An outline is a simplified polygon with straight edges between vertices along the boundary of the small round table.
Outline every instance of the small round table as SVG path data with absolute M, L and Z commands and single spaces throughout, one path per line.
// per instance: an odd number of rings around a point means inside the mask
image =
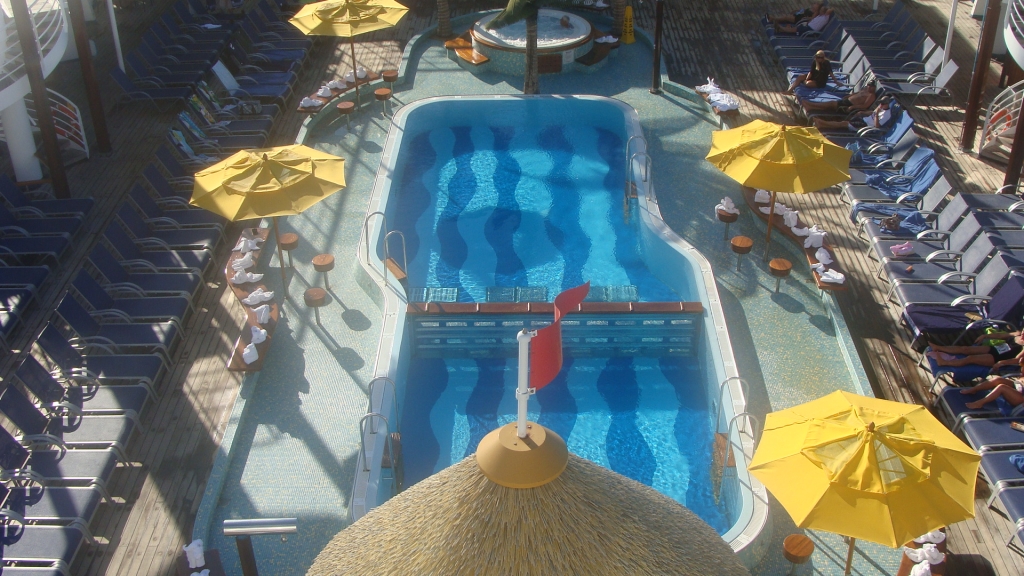
M 347 124 L 347 128 L 350 129 L 351 127 L 351 116 L 355 109 L 355 103 L 350 101 L 339 102 L 336 107 L 341 115 L 345 116 Z
M 801 565 L 808 562 L 815 549 L 814 543 L 807 536 L 800 534 L 791 534 L 784 539 L 783 546 L 783 555 L 788 561 L 792 563 L 790 574 L 794 571 L 797 565 Z
M 316 272 L 322 272 L 326 289 L 330 291 L 328 272 L 334 269 L 335 260 L 332 254 L 319 254 L 312 259 L 312 263 Z
M 721 209 L 717 209 L 716 212 L 717 219 L 725 224 L 724 240 L 729 238 L 729 232 L 730 224 L 736 222 L 738 219 L 739 214 L 727 212 Z
M 319 313 L 319 308 L 327 304 L 327 292 L 322 288 L 314 287 L 307 289 L 304 293 L 304 299 L 306 306 L 314 309 L 317 326 L 321 324 Z
M 737 254 L 737 272 L 740 272 L 741 256 L 747 254 L 751 251 L 753 245 L 753 241 L 751 238 L 744 236 L 736 236 L 731 239 L 730 243 L 732 251 Z
M 774 258 L 769 263 L 769 269 L 771 274 L 776 277 L 776 287 L 775 292 L 778 293 L 781 281 L 781 279 L 790 275 L 792 268 L 792 263 L 786 259 L 782 258 Z
M 289 267 L 294 269 L 292 258 L 292 251 L 298 248 L 299 238 L 297 234 L 293 233 L 285 233 L 280 235 L 281 250 L 288 252 Z
M 392 97 L 392 90 L 388 88 L 379 88 L 374 91 L 374 95 L 375 99 L 382 102 L 382 116 L 386 121 L 387 117 L 388 102 Z

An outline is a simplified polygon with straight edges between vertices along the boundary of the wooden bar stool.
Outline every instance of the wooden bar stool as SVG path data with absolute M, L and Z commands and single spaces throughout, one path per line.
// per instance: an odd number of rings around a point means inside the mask
M 729 232 L 730 224 L 737 221 L 739 215 L 719 209 L 716 212 L 717 219 L 726 224 L 725 228 L 724 239 L 728 240 L 729 236 Z
M 285 233 L 280 235 L 281 249 L 289 254 L 288 255 L 289 267 L 294 269 L 292 258 L 292 251 L 298 248 L 299 242 L 299 238 L 297 234 L 293 233 Z
M 317 325 L 321 325 L 319 313 L 319 308 L 327 304 L 327 293 L 325 289 L 317 287 L 307 289 L 304 293 L 304 299 L 306 306 L 314 309 L 316 322 Z
M 374 91 L 374 95 L 375 99 L 382 102 L 382 116 L 386 121 L 387 117 L 388 102 L 392 97 L 392 90 L 388 88 L 379 88 Z
M 354 102 L 349 101 L 339 102 L 336 107 L 341 115 L 345 116 L 347 124 L 347 129 L 351 130 L 351 116 L 355 110 L 355 106 Z
M 322 272 L 326 289 L 330 291 L 328 272 L 334 269 L 335 261 L 333 255 L 329 254 L 319 254 L 312 259 L 312 263 L 316 272 Z
M 737 272 L 740 272 L 741 256 L 747 254 L 751 251 L 753 245 L 753 241 L 751 238 L 744 236 L 737 236 L 732 238 L 730 242 L 732 251 L 737 254 Z
M 778 293 L 781 281 L 781 279 L 790 275 L 792 268 L 792 263 L 786 259 L 780 258 L 774 258 L 769 263 L 769 269 L 771 274 L 776 277 L 776 284 L 775 293 Z
M 784 539 L 783 546 L 783 556 L 792 564 L 789 573 L 791 574 L 796 570 L 796 566 L 807 563 L 814 551 L 814 543 L 807 536 L 800 534 L 791 534 Z
M 398 70 L 383 70 L 381 73 L 381 77 L 384 82 L 387 83 L 393 92 L 394 84 L 398 78 Z

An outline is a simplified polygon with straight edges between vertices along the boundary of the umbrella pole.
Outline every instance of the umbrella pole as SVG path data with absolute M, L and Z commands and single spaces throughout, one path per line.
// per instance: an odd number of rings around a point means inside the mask
M 354 45 L 354 37 L 349 35 L 350 43 L 351 53 L 353 65 L 353 72 L 355 83 L 356 105 L 357 109 L 360 105 L 359 79 L 356 73 L 357 66 Z
M 764 253 L 763 258 L 766 262 L 768 259 L 768 254 L 773 225 L 775 205 L 776 192 L 772 190 L 770 201 L 770 211 L 768 217 L 768 227 L 767 231 L 765 252 Z
M 855 545 L 855 538 L 851 537 L 849 539 L 849 545 L 845 567 L 844 576 L 848 576 L 851 574 L 853 557 L 854 553 Z
M 285 296 L 285 298 L 288 298 L 287 283 L 285 267 L 284 263 L 278 224 L 278 217 L 274 215 L 273 222 L 277 250 L 277 254 L 279 259 L 282 281 L 282 285 Z

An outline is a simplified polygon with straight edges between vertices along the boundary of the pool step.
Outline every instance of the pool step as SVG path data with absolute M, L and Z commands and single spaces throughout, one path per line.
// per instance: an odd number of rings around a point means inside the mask
M 449 50 L 453 50 L 460 59 L 472 65 L 477 66 L 489 62 L 490 58 L 478 52 L 473 48 L 472 41 L 469 31 L 467 31 L 460 36 L 445 42 L 445 48 Z

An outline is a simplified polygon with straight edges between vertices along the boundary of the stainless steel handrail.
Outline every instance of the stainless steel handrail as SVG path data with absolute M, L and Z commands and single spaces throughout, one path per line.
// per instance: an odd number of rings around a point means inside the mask
M 55 47 L 60 36 L 66 25 L 65 9 L 63 3 L 58 0 L 36 0 L 29 3 L 28 7 L 35 25 L 34 29 L 41 55 L 44 59 Z M 3 22 L 7 44 L 3 48 L 3 64 L 0 68 L 0 90 L 6 89 L 25 76 L 23 59 L 20 45 L 17 27 L 13 18 Z
M 384 386 L 384 390 L 382 393 L 382 399 L 389 383 L 392 387 L 393 409 L 393 418 L 399 418 L 397 395 L 397 388 L 395 383 L 391 378 L 380 376 L 371 380 L 368 386 L 368 403 L 367 414 L 374 413 L 372 404 L 375 386 L 376 382 L 382 382 Z M 372 425 L 372 433 L 376 434 L 376 421 L 374 420 Z
M 372 412 L 365 415 L 361 418 L 359 423 L 361 451 L 363 459 L 363 472 L 370 472 L 369 461 L 369 457 L 366 452 L 365 439 L 366 434 L 365 423 L 368 418 L 378 418 L 384 421 L 385 429 L 385 443 L 392 465 L 394 465 L 394 459 L 390 437 L 390 429 L 388 421 L 381 413 Z M 380 432 L 370 432 L 376 435 Z
M 637 140 L 641 141 L 644 145 L 642 152 L 646 153 L 647 147 L 648 147 L 646 139 L 641 135 L 632 135 L 627 141 L 625 148 L 626 165 L 625 170 L 626 176 L 624 185 L 625 189 L 624 193 L 628 198 L 629 192 L 629 186 L 631 182 L 631 169 L 630 169 L 632 158 L 630 155 L 631 144 Z
M 362 225 L 362 233 L 366 252 L 365 257 L 365 262 L 372 267 L 370 259 L 369 230 L 367 225 L 372 217 L 378 215 L 382 218 L 385 235 L 387 234 L 387 218 L 383 211 L 375 211 L 366 215 L 366 216 Z M 386 266 L 384 266 L 385 270 L 382 274 L 386 282 Z
M 385 270 L 385 284 L 387 280 L 387 262 L 390 258 L 389 239 L 393 234 L 397 234 L 401 239 L 403 251 L 403 272 L 408 274 L 407 254 L 406 243 L 403 232 L 397 230 L 387 231 L 384 237 L 383 243 L 385 255 L 385 262 L 384 266 Z
M 747 412 L 743 412 L 732 417 L 729 422 L 726 435 L 726 451 L 722 461 L 722 466 L 720 478 L 725 478 L 725 471 L 728 466 L 729 458 L 732 451 L 733 443 L 731 439 L 731 435 L 734 423 L 741 418 L 745 418 L 752 421 L 750 435 L 754 448 L 756 448 L 757 441 L 756 434 L 756 428 L 760 426 L 760 420 L 754 415 Z M 721 493 L 721 489 L 725 482 L 720 482 L 718 488 L 718 493 L 715 500 L 720 499 Z M 743 429 L 738 429 L 739 434 L 743 433 Z M 746 453 L 742 449 L 742 442 L 741 445 L 741 452 Z M 755 422 L 758 426 L 753 426 Z
M 749 385 L 746 380 L 737 376 L 726 378 L 721 384 L 720 382 L 720 388 L 718 402 L 716 406 L 716 418 L 715 425 L 713 429 L 713 433 L 718 433 L 721 418 L 724 399 L 724 395 L 727 385 L 732 381 L 736 381 L 740 384 L 743 396 L 742 398 L 743 412 L 746 412 L 747 400 L 749 393 Z

